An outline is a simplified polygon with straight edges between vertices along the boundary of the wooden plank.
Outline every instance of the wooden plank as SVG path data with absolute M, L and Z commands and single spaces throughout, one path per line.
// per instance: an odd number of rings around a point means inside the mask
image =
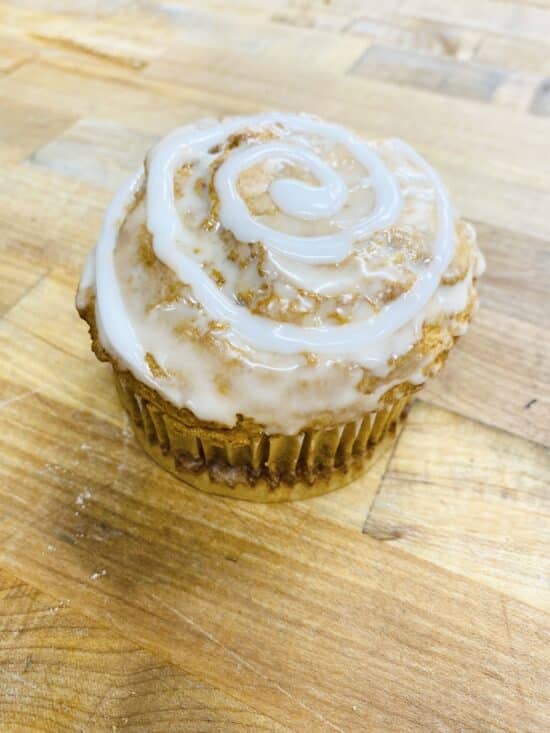
M 547 274 L 549 267 L 550 250 L 546 241 L 524 236 L 476 222 L 480 245 L 487 259 L 487 270 L 479 284 L 481 306 L 467 335 L 455 349 L 442 373 L 422 394 L 422 398 L 471 418 L 503 429 L 546 445 L 550 445 L 550 343 L 546 335 L 550 326 L 550 314 L 547 304 Z
M 42 276 L 46 274 L 48 267 L 35 261 L 23 249 L 22 253 L 20 248 L 14 249 L 14 247 L 2 245 L 0 249 L 0 270 L 2 274 L 2 287 L 0 291 L 0 317 L 16 304 L 31 288 L 37 284 Z
M 445 23 L 399 17 L 393 14 L 391 19 L 378 19 L 370 17 L 361 17 L 357 20 L 353 20 L 345 30 L 352 35 L 359 35 L 369 40 L 371 44 L 375 44 L 417 51 L 422 53 L 465 61 L 471 60 L 474 56 L 483 36 L 482 32 L 469 30 L 459 26 Z
M 422 397 L 431 403 L 546 445 L 550 446 L 550 363 L 548 359 L 548 328 L 530 324 L 524 320 L 501 314 L 486 306 L 479 310 L 468 334 L 454 351 L 441 374 L 426 387 Z
M 339 2 L 327 3 L 323 0 L 310 0 L 306 3 L 296 3 L 291 0 L 286 0 L 276 12 L 301 24 L 307 19 L 310 24 L 329 23 L 327 16 L 331 17 L 333 27 L 338 28 L 342 24 L 365 17 L 381 19 L 411 19 L 443 23 L 469 29 L 495 32 L 504 35 L 532 40 L 547 41 L 550 24 L 550 7 L 544 7 L 542 3 L 520 3 L 503 0 L 462 0 L 452 5 L 443 4 L 435 0 L 393 0 L 383 3 L 372 0 L 340 0 Z
M 482 36 L 475 55 L 476 59 L 480 62 L 516 71 L 518 70 L 545 75 L 550 74 L 550 42 L 538 41 L 530 39 L 517 38 L 491 33 L 487 33 Z
M 35 149 L 59 134 L 73 123 L 75 118 L 69 111 L 59 113 L 38 103 L 35 96 L 34 101 L 24 102 L 12 98 L 8 95 L 0 95 L 0 137 L 4 145 L 12 150 L 11 161 L 21 160 L 32 153 Z
M 545 610 L 550 609 L 550 498 L 547 489 L 550 484 L 550 452 L 543 447 L 418 402 L 410 413 L 406 430 L 400 438 L 365 523 L 364 532 L 371 537 L 388 542 L 417 556 L 486 584 L 510 596 Z
M 179 17 L 189 9 L 198 10 L 208 9 L 224 17 L 228 15 L 234 15 L 243 19 L 263 21 L 269 18 L 272 9 L 284 4 L 285 0 L 274 0 L 267 6 L 254 0 L 233 0 L 230 5 L 224 0 L 170 0 L 166 2 L 159 3 L 159 11 L 169 15 L 176 15 Z
M 55 600 L 0 570 L 0 726 L 3 731 L 26 733 L 31 730 L 57 731 L 145 731 L 149 733 L 226 731 L 235 733 L 247 730 L 282 732 L 288 729 L 238 703 L 223 693 L 193 679 L 180 670 L 155 657 L 101 625 L 99 620 L 87 618 L 72 610 L 68 600 Z
M 483 101 L 489 101 L 506 80 L 506 72 L 478 64 L 461 62 L 416 51 L 391 48 L 378 45 L 373 45 L 368 49 L 354 66 L 352 73 L 359 76 L 430 90 L 445 95 L 461 97 Z
M 498 229 L 503 229 L 545 240 L 549 237 L 548 228 L 544 221 L 547 195 L 541 187 L 516 182 L 513 174 L 498 173 L 476 160 L 475 156 L 465 152 L 462 157 L 445 151 L 431 151 L 427 148 L 425 152 L 437 166 L 448 185 L 456 208 L 464 216 L 472 220 L 481 221 Z M 509 115 L 513 115 L 512 111 L 503 109 Z
M 548 646 L 539 641 L 550 633 L 549 617 L 528 606 L 510 603 L 504 596 L 451 574 L 321 517 L 313 517 L 299 505 L 250 505 L 198 494 L 155 467 L 117 427 L 63 400 L 34 395 L 5 406 L 0 413 L 0 439 L 5 459 L 0 469 L 0 506 L 4 519 L 0 527 L 0 562 L 21 578 L 72 602 L 70 606 L 106 620 L 118 633 L 155 652 L 262 713 L 298 730 L 420 730 L 450 729 L 518 732 L 526 722 L 530 731 L 544 732 L 548 726 Z
M 66 50 L 79 52 L 137 70 L 143 68 L 149 60 L 155 57 L 162 50 L 163 43 L 159 39 L 168 32 L 164 24 L 159 27 L 150 16 L 117 16 L 115 24 L 111 20 L 82 23 L 82 19 L 73 19 L 69 17 L 54 17 L 38 22 L 34 21 L 25 29 L 28 35 L 41 46 L 62 51 Z
M 405 0 L 400 4 L 399 11 L 401 15 L 440 21 L 477 29 L 484 29 L 515 37 L 519 37 L 531 40 L 548 41 L 548 34 L 550 30 L 550 8 L 526 4 L 520 4 L 498 0 L 463 0 L 459 3 L 448 6 L 444 6 L 436 0 Z
M 4 232 L 3 247 L 26 253 L 30 260 L 49 267 L 55 264 L 80 269 L 99 232 L 105 208 L 110 198 L 109 192 L 54 173 L 35 165 L 23 164 L 16 166 L 6 166 L 0 179 L 0 224 Z
M 109 16 L 117 13 L 126 8 L 130 9 L 136 6 L 136 0 L 75 0 L 58 0 L 53 6 L 58 11 L 63 11 L 69 14 L 79 16 L 83 19 Z M 10 9 L 18 19 L 22 11 L 33 16 L 44 14 L 52 11 L 52 5 L 50 0 L 16 0 L 2 0 L 2 10 L 9 16 Z
M 63 352 L 60 347 L 54 346 L 46 337 L 18 329 L 4 321 L 0 335 L 0 353 L 2 360 L 2 379 L 10 381 L 0 381 L 0 408 L 4 409 L 13 403 L 33 398 L 36 394 L 42 394 L 59 400 L 63 394 L 67 405 L 72 409 L 78 410 L 83 408 L 120 426 L 122 418 L 122 413 L 117 400 L 109 368 L 93 363 L 88 351 L 84 360 L 71 353 Z M 25 363 L 38 359 L 40 353 L 40 361 L 32 377 L 26 373 Z M 85 343 L 85 333 L 81 331 L 83 351 Z M 17 359 L 17 353 L 21 354 L 21 360 Z
M 275 24 L 261 21 L 256 18 L 248 19 L 233 14 L 215 13 L 185 6 L 174 8 L 170 15 L 177 37 L 171 48 L 177 53 L 178 49 L 189 44 L 203 49 L 213 63 L 220 63 L 225 53 L 236 49 L 249 59 L 261 60 L 262 64 L 278 64 L 281 59 L 280 49 L 283 44 L 285 63 L 302 67 L 306 63 L 308 69 L 325 71 L 329 68 L 333 73 L 346 72 L 357 60 L 365 49 L 365 41 L 360 38 L 346 38 L 340 35 L 321 30 L 295 27 L 282 28 Z M 169 58 L 171 51 L 166 49 L 163 58 Z
M 124 12 L 98 19 L 59 13 L 45 13 L 38 15 L 27 10 L 11 8 L 3 10 L 0 2 L 0 19 L 4 14 L 4 25 L 35 41 L 39 52 L 47 57 L 49 48 L 57 52 L 76 52 L 137 70 L 143 68 L 170 44 L 182 44 L 191 41 L 196 45 L 215 46 L 217 53 L 222 52 L 224 47 L 238 47 L 242 52 L 254 57 L 261 55 L 264 60 L 278 61 L 281 41 L 284 34 L 285 56 L 299 62 L 307 58 L 309 67 L 320 66 L 345 71 L 358 58 L 366 44 L 359 38 L 345 39 L 333 34 L 312 32 L 298 28 L 281 29 L 269 22 L 261 22 L 257 15 L 249 20 L 240 16 L 208 12 L 199 7 L 161 5 L 157 13 L 134 11 L 130 13 Z
M 550 313 L 547 302 L 548 289 L 547 274 L 550 264 L 550 243 L 545 240 L 487 225 L 480 221 L 474 221 L 478 240 L 487 262 L 487 269 L 479 283 L 482 308 L 486 305 L 499 312 L 544 328 L 550 328 Z M 518 293 L 521 293 L 521 306 L 518 302 Z
M 541 75 L 528 72 L 521 71 L 508 74 L 504 80 L 495 91 L 492 97 L 492 102 L 501 105 L 529 112 L 532 111 L 532 103 L 537 89 L 540 85 L 543 78 Z
M 68 112 L 79 118 L 97 118 L 114 121 L 131 128 L 154 134 L 166 133 L 176 126 L 198 118 L 220 113 L 236 113 L 244 108 L 226 91 L 222 94 L 214 94 L 205 90 L 187 89 L 180 81 L 169 85 L 148 80 L 121 67 L 114 66 L 100 59 L 92 59 L 76 54 L 65 53 L 31 63 L 0 80 L 0 91 L 7 96 L 13 95 L 22 102 L 33 102 L 39 94 L 47 97 L 52 109 Z M 81 94 L 84 87 L 87 94 Z M 122 96 L 124 104 L 119 103 Z
M 61 135 L 36 151 L 30 158 L 30 162 L 90 184 L 97 187 L 103 187 L 113 192 L 123 183 L 127 176 L 141 165 L 149 148 L 157 141 L 158 137 L 129 128 L 113 121 L 94 118 L 88 118 L 80 120 Z
M 310 8 L 306 5 L 299 5 L 288 8 L 281 7 L 281 9 L 274 11 L 271 19 L 285 27 L 311 29 L 321 30 L 336 33 L 344 31 L 349 21 L 348 17 L 323 10 L 318 10 L 311 12 Z
M 88 337 L 86 324 L 80 320 L 74 303 L 74 299 L 80 273 L 74 268 L 59 267 L 54 269 L 35 286 L 5 317 L 5 321 L 24 329 L 29 337 L 33 336 L 51 344 L 53 349 L 58 349 L 64 353 L 73 356 L 85 364 L 91 359 L 90 341 Z M 48 314 L 43 312 L 43 305 L 46 301 L 50 306 Z M 91 360 L 92 365 L 101 369 L 102 365 Z
M 354 35 L 360 35 L 368 39 L 371 46 L 353 68 L 353 73 L 398 83 L 430 89 L 439 93 L 488 101 L 525 111 L 529 109 L 536 89 L 550 69 L 550 44 L 471 29 L 438 21 L 394 16 L 389 19 L 359 18 L 345 30 Z
M 22 43 L 33 44 L 35 54 L 42 56 L 67 52 L 73 52 L 102 60 L 138 71 L 164 48 L 167 42 L 175 38 L 168 15 L 143 8 L 135 3 L 120 3 L 116 8 L 112 2 L 104 3 L 104 10 L 111 10 L 106 13 L 91 2 L 87 13 L 85 7 L 67 3 L 56 4 L 46 3 L 39 7 L 35 2 L 33 8 L 0 1 L 0 20 L 4 31 Z

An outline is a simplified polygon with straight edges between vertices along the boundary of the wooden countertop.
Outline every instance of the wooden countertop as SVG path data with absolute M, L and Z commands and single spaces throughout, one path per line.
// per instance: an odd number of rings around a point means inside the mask
M 464 0 L 451 4 L 420 0 L 311 0 L 59 1 L 0 2 L 0 664 L 0 731 L 202 731 L 541 732 L 550 730 L 550 38 L 549 0 Z M 365 478 L 331 496 L 292 505 L 252 505 L 200 495 L 164 473 L 143 456 L 124 421 L 108 370 L 91 356 L 87 334 L 72 305 L 78 276 L 113 190 L 159 135 L 200 115 L 254 112 L 263 108 L 305 109 L 352 126 L 368 136 L 405 136 L 440 169 L 464 215 L 476 223 L 489 268 L 481 286 L 482 309 L 442 375 L 417 401 L 404 429 Z

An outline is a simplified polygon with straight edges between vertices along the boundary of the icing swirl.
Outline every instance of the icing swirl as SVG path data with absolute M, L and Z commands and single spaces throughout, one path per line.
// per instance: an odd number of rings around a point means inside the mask
M 187 405 L 200 416 L 232 424 L 240 413 L 270 424 L 264 410 L 239 406 L 240 394 L 205 408 L 198 388 L 189 387 L 173 360 L 166 338 L 161 344 L 152 332 L 157 327 L 173 332 L 178 328 L 200 340 L 208 330 L 219 352 L 265 371 L 287 374 L 300 371 L 317 366 L 316 378 L 335 363 L 355 371 L 350 383 L 355 391 L 365 369 L 391 386 L 392 366 L 418 342 L 425 323 L 447 316 L 452 331 L 452 317 L 465 309 L 472 298 L 472 280 L 480 266 L 471 229 L 459 231 L 444 187 L 435 171 L 410 146 L 398 139 L 369 144 L 344 128 L 308 116 L 270 113 L 249 117 L 205 121 L 176 130 L 150 151 L 144 166 L 119 190 L 106 215 L 102 233 L 83 275 L 78 298 L 79 309 L 84 310 L 92 292 L 95 296 L 95 317 L 103 347 L 142 379 L 180 406 Z M 146 276 L 135 257 L 140 233 L 147 237 L 149 260 L 161 266 L 176 295 L 139 308 L 136 304 L 159 285 Z M 467 241 L 466 270 L 454 285 L 441 284 L 454 260 L 460 238 Z M 347 395 L 347 405 L 362 410 L 374 408 L 377 399 Z M 405 377 L 422 382 L 418 358 Z M 151 370 L 151 354 L 158 369 Z M 273 430 L 286 427 L 273 422 Z

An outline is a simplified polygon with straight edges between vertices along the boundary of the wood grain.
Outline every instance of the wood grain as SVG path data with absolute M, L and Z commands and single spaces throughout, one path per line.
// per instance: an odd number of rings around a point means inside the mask
M 0 0 L 0 567 L 0 730 L 13 731 L 271 731 L 545 733 L 550 729 L 550 511 L 550 339 L 549 109 L 550 5 L 547 0 L 461 0 L 451 6 L 430 0 L 274 0 L 173 0 L 169 2 Z M 458 344 L 444 372 L 424 393 L 395 442 L 386 446 L 369 474 L 338 493 L 295 505 L 257 506 L 201 495 L 166 475 L 142 454 L 126 425 L 107 367 L 96 363 L 72 303 L 80 269 L 100 227 L 103 211 L 113 191 L 161 134 L 199 116 L 246 113 L 273 107 L 318 113 L 372 136 L 403 136 L 439 168 L 461 213 L 474 220 L 489 267 L 480 287 L 481 307 L 471 331 Z
M 431 725 L 452 726 L 456 715 L 463 730 L 514 731 L 525 714 L 543 731 L 546 712 L 544 681 L 548 662 L 548 645 L 534 651 L 522 628 L 529 618 L 541 640 L 550 632 L 546 616 L 518 603 L 511 621 L 504 616 L 505 596 L 424 563 L 389 546 L 291 505 L 275 509 L 205 497 L 174 482 L 142 456 L 129 435 L 105 421 L 38 393 L 12 403 L 3 410 L 3 434 L 18 435 L 2 474 L 2 486 L 18 484 L 17 501 L 3 489 L 0 561 L 18 576 L 40 588 L 71 599 L 72 606 L 107 620 L 118 632 L 163 655 L 213 686 L 220 686 L 242 702 L 294 729 L 336 730 L 355 725 L 383 731 L 393 722 L 405 730 L 422 730 Z M 512 625 L 512 634 L 530 645 L 519 655 L 510 647 L 507 625 Z M 521 696 L 508 682 L 516 673 L 525 681 Z
M 408 85 L 442 93 L 446 95 L 468 98 L 483 101 L 487 101 L 493 98 L 504 84 L 507 76 L 504 72 L 478 64 L 464 62 L 409 50 L 395 49 L 378 45 L 372 45 L 354 66 L 353 73 L 359 75 L 403 85 Z
M 366 519 L 364 532 L 370 536 L 385 541 L 486 584 L 543 610 L 550 608 L 550 588 L 547 583 L 550 572 L 550 452 L 543 447 L 436 408 L 418 403 L 410 415 L 406 431 L 401 435 L 380 489 Z
M 68 600 L 55 600 L 2 571 L 0 575 L 0 726 L 3 731 L 27 733 L 31 730 L 52 731 L 128 731 L 208 733 L 223 730 L 231 733 L 246 729 L 284 733 L 285 728 L 245 707 L 223 693 L 192 678 L 177 668 L 160 660 L 109 630 L 101 623 L 72 610 Z

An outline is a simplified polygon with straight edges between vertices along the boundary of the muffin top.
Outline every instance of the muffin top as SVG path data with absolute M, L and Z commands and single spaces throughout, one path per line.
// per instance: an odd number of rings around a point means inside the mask
M 100 347 L 119 369 L 126 369 L 169 401 L 204 421 L 228 428 L 248 419 L 268 432 L 293 433 L 310 426 L 351 421 L 416 387 L 438 368 L 455 338 L 464 332 L 475 303 L 474 284 L 483 267 L 472 226 L 456 218 L 438 174 L 407 143 L 393 139 L 368 143 L 344 128 L 309 116 L 271 113 L 248 117 L 209 119 L 175 130 L 150 151 L 143 166 L 119 191 L 107 212 L 101 236 L 84 269 L 76 305 L 97 332 Z

